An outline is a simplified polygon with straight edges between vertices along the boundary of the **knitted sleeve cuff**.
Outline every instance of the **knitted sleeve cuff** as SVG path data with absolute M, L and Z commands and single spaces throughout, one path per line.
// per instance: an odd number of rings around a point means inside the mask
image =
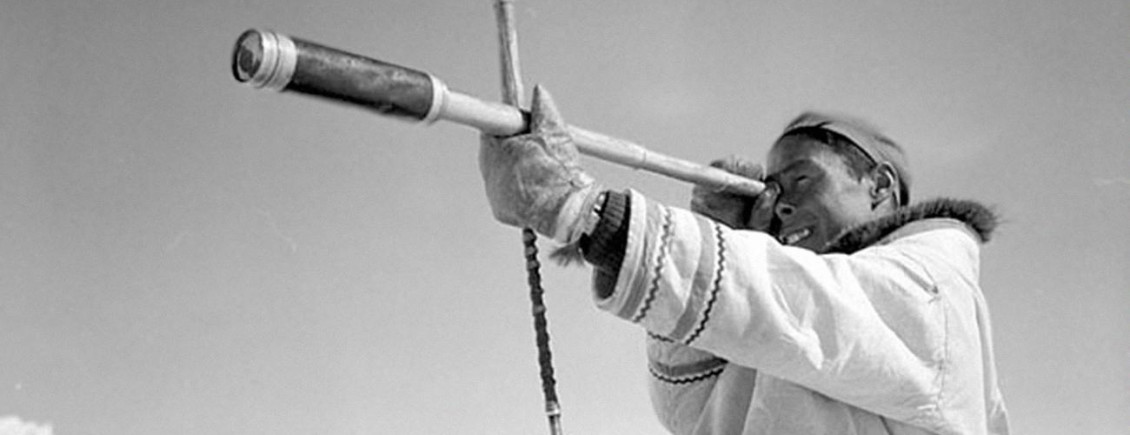
M 601 208 L 599 221 L 590 235 L 583 236 L 580 241 L 580 247 L 586 261 L 594 266 L 594 286 L 598 297 L 607 297 L 612 293 L 624 255 L 627 243 L 628 225 L 630 214 L 630 203 L 628 195 L 623 192 L 609 191 Z

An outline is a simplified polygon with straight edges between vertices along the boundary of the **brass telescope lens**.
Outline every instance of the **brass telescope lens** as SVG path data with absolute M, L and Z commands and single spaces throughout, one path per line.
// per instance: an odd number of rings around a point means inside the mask
M 253 31 L 247 31 L 237 41 L 233 54 L 233 73 L 236 79 L 240 82 L 248 82 L 260 68 L 263 55 L 262 44 L 262 40 L 258 33 Z

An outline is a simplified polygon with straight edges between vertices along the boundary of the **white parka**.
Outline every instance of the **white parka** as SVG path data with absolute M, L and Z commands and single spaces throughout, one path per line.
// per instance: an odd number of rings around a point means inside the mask
M 610 296 L 596 299 L 599 308 L 643 326 L 647 330 L 652 399 L 657 415 L 671 432 L 682 434 L 1008 434 L 1007 418 L 996 375 L 988 311 L 979 284 L 979 245 L 993 228 L 992 213 L 977 204 L 943 199 L 921 204 L 852 230 L 827 254 L 782 245 L 762 232 L 733 230 L 685 210 L 663 206 L 631 191 L 627 247 Z

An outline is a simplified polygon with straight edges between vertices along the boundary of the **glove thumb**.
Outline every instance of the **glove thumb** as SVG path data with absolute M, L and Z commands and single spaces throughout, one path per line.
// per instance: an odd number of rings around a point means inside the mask
M 562 119 L 550 93 L 542 85 L 536 85 L 533 91 L 531 103 L 531 121 L 530 128 L 531 132 L 542 132 L 556 130 L 564 130 L 565 124 Z

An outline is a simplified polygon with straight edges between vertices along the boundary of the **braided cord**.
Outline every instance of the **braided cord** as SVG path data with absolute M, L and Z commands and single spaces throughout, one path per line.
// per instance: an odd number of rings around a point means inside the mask
M 546 315 L 546 307 L 543 300 L 544 289 L 541 284 L 540 263 L 538 259 L 537 236 L 531 229 L 525 228 L 523 232 L 527 273 L 527 282 L 530 290 L 531 310 L 533 316 L 541 380 L 545 404 L 545 410 L 550 426 L 551 434 L 557 435 L 561 434 L 560 419 L 561 412 L 556 391 L 556 383 L 552 361 L 552 354 L 549 343 L 548 322 Z

